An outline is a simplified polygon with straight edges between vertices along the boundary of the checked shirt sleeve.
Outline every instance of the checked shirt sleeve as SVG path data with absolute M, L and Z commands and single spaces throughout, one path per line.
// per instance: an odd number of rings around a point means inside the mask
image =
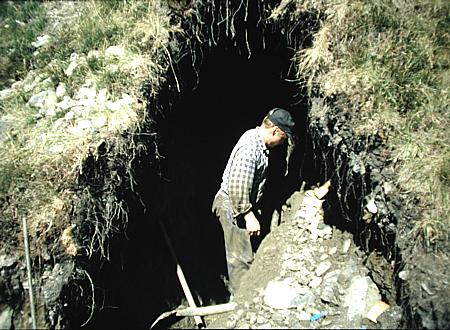
M 233 206 L 234 213 L 240 214 L 245 213 L 251 209 L 252 205 L 250 202 L 252 187 L 255 174 L 256 165 L 255 152 L 253 147 L 243 145 L 236 152 L 230 170 L 228 188 L 228 193 Z

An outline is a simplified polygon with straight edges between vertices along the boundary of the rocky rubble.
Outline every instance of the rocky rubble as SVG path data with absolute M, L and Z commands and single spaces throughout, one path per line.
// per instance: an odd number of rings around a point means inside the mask
M 313 190 L 295 192 L 285 205 L 281 216 L 282 222 L 264 239 L 255 256 L 255 261 L 248 273 L 244 276 L 242 284 L 234 299 L 238 306 L 233 312 L 207 317 L 206 322 L 207 328 L 361 328 L 397 328 L 399 323 L 401 312 L 400 307 L 385 304 L 378 288 L 368 275 L 369 271 L 363 264 L 363 254 L 353 242 L 351 234 L 327 225 L 323 215 L 322 205 L 323 201 L 316 197 Z
M 106 88 L 100 88 L 94 79 L 86 78 L 84 84 L 71 92 L 64 82 L 56 82 L 53 77 L 45 73 L 39 73 L 31 70 L 23 80 L 15 82 L 11 87 L 0 92 L 0 101 L 5 100 L 17 94 L 23 93 L 29 96 L 26 105 L 31 115 L 37 123 L 37 127 L 49 128 L 43 131 L 37 142 L 46 141 L 52 142 L 46 144 L 46 152 L 50 154 L 57 154 L 63 152 L 65 148 L 64 140 L 70 141 L 99 133 L 103 135 L 116 131 L 121 131 L 137 120 L 137 115 L 133 108 L 137 102 L 135 98 L 126 93 L 122 93 L 121 97 L 113 99 Z M 68 77 L 90 57 L 103 56 L 98 54 L 79 55 L 73 52 L 65 73 Z M 120 62 L 124 52 L 123 48 L 116 46 L 112 46 L 105 50 L 105 57 L 112 63 Z M 6 137 L 6 130 L 11 122 L 16 119 L 3 115 L 0 119 L 0 140 Z M 52 138 L 47 135 L 55 135 L 55 131 L 59 134 L 57 139 Z M 62 134 L 66 136 L 66 140 L 62 139 Z

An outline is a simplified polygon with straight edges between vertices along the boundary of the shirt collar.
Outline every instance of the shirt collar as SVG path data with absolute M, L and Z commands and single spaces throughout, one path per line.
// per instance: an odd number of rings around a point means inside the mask
M 258 127 L 256 127 L 257 132 L 258 140 L 260 143 L 260 145 L 265 155 L 267 155 L 269 154 L 269 150 L 264 142 L 261 129 L 258 125 Z

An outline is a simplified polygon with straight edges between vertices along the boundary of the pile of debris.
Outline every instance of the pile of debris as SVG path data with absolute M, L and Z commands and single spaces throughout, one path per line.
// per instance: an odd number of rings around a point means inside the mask
M 235 296 L 236 307 L 234 311 L 209 317 L 206 323 L 209 328 L 345 328 L 398 328 L 402 311 L 399 306 L 391 306 L 384 302 L 376 285 L 368 275 L 369 271 L 363 264 L 364 253 L 353 243 L 351 234 L 325 224 L 322 203 L 330 185 L 329 181 L 321 187 L 312 190 L 295 192 L 284 206 L 281 216 L 281 224 L 272 231 L 263 241 L 256 254 L 254 263 L 248 273 L 243 277 L 241 288 Z

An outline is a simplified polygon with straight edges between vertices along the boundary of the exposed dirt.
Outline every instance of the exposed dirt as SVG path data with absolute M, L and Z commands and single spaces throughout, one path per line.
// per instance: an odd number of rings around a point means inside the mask
M 367 313 L 377 301 L 384 300 L 373 282 L 367 277 L 369 270 L 364 266 L 365 254 L 353 243 L 351 234 L 326 224 L 320 202 L 315 205 L 311 204 L 311 189 L 305 199 L 303 191 L 295 192 L 288 200 L 283 208 L 280 226 L 273 226 L 271 232 L 264 238 L 255 255 L 255 260 L 250 269 L 243 277 L 241 286 L 233 300 L 237 305 L 234 311 L 204 317 L 206 328 L 366 328 L 398 328 L 402 309 L 393 302 L 389 309 L 379 316 L 376 323 L 367 318 Z M 351 292 L 355 287 L 356 279 L 364 279 L 368 284 L 367 291 L 359 297 Z M 195 327 L 191 318 L 180 321 L 174 327 Z M 272 290 L 277 286 L 283 293 L 277 297 Z M 379 263 L 378 268 L 391 271 Z M 291 293 L 294 297 L 291 301 L 288 297 Z M 289 285 L 283 289 L 284 283 Z

